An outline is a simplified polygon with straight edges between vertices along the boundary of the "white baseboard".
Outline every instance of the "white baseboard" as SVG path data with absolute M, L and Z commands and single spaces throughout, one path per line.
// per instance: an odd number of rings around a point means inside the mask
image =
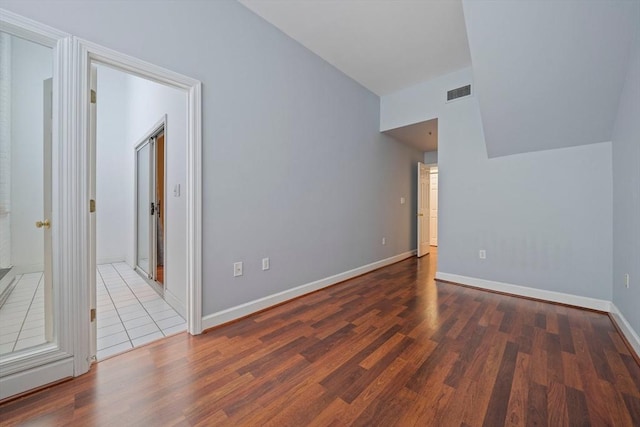
M 617 325 L 638 356 L 640 356 L 640 338 L 634 329 L 633 329 L 624 316 L 613 302 L 611 304 L 611 309 L 610 313 L 615 319 Z
M 72 377 L 74 373 L 73 366 L 73 357 L 68 358 L 24 371 L 9 375 L 0 379 L 0 399 L 4 399 L 11 396 L 31 390 L 37 387 L 57 381 L 61 379 Z
M 610 312 L 612 304 L 610 301 L 552 291 L 493 281 L 471 277 L 441 272 L 436 272 L 435 276 L 436 280 L 448 281 L 479 288 L 521 296 L 591 309 L 601 311 Z
M 164 294 L 164 300 L 184 319 L 186 319 L 186 315 L 185 304 L 177 297 L 172 293 L 169 290 L 165 289 Z
M 295 298 L 355 277 L 403 260 L 415 255 L 417 251 L 413 250 L 338 274 L 306 284 L 239 305 L 203 317 L 202 322 L 203 330 L 238 319 L 267 308 Z

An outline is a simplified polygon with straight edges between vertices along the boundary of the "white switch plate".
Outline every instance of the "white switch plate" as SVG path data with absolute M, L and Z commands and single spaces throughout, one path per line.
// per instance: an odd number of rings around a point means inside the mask
M 482 249 L 480 250 L 479 251 L 479 258 L 482 259 L 486 259 L 486 250 Z
M 174 187 L 173 194 L 174 192 L 174 197 L 180 197 L 180 184 L 176 184 Z
M 235 262 L 234 265 L 234 274 L 233 272 L 234 277 L 242 276 L 243 274 L 243 263 L 241 262 Z
M 270 261 L 268 257 L 262 259 L 262 270 L 269 270 L 270 268 Z
M 630 281 L 630 277 L 628 273 L 624 275 L 625 287 L 628 288 L 629 288 Z
M 386 237 L 383 237 L 382 240 L 382 245 L 386 245 Z
M 403 197 L 400 198 L 400 203 L 403 204 L 405 204 L 405 198 Z

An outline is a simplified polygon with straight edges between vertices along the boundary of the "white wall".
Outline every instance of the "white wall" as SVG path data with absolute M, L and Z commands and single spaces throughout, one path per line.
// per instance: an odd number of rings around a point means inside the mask
M 186 300 L 186 199 L 184 191 L 178 196 L 174 196 L 173 189 L 178 184 L 182 190 L 186 189 L 186 94 L 181 91 L 130 75 L 128 79 L 127 138 L 131 142 L 129 154 L 133 166 L 135 145 L 150 132 L 160 119 L 166 114 L 167 120 L 165 132 L 166 181 L 165 220 L 165 296 L 171 301 L 179 300 L 181 307 L 177 307 L 184 316 L 184 308 Z M 134 206 L 132 194 L 130 207 Z
M 611 300 L 612 248 L 612 212 L 611 143 L 603 143 L 488 159 L 478 105 L 475 96 L 445 104 L 445 91 L 473 81 L 471 69 L 465 69 L 381 98 L 381 129 L 388 129 L 438 117 L 439 127 L 438 167 L 439 171 L 439 272 L 506 283 L 600 299 Z M 487 260 L 478 259 L 478 249 L 487 250 Z
M 44 263 L 44 251 L 43 230 L 35 228 L 35 222 L 43 218 L 43 81 L 52 77 L 52 49 L 12 36 L 11 76 L 12 74 L 11 130 L 11 263 L 21 270 L 42 271 Z
M 415 248 L 415 164 L 422 159 L 422 153 L 404 146 L 379 133 L 379 98 L 291 39 L 235 1 L 192 1 L 148 3 L 142 2 L 2 1 L 3 7 L 91 41 L 203 81 L 203 315 L 207 315 L 401 254 Z M 232 276 L 233 261 L 244 261 L 244 275 L 237 279 Z M 262 272 L 259 260 L 266 256 L 271 257 L 271 270 Z M 400 197 L 411 198 L 411 203 L 400 205 Z M 382 236 L 387 236 L 387 245 L 381 245 Z
M 637 39 L 628 70 L 625 85 L 618 112 L 613 141 L 613 265 L 613 300 L 635 331 L 640 336 L 640 119 L 640 40 Z M 629 288 L 625 287 L 624 274 L 630 274 Z
M 123 261 L 133 265 L 133 194 L 134 182 L 132 141 L 128 136 L 128 94 L 128 75 L 99 65 L 97 75 L 97 108 L 96 197 L 97 205 L 96 214 L 97 250 L 96 254 L 98 264 Z

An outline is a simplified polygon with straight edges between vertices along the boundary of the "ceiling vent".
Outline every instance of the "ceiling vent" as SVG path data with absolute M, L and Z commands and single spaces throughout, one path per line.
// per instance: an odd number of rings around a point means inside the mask
M 468 85 L 447 91 L 447 102 L 449 102 L 463 97 L 470 96 L 471 94 L 471 85 Z

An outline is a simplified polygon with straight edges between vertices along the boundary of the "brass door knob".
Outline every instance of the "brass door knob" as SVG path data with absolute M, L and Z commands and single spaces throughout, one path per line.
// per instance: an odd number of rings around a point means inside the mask
M 36 227 L 39 228 L 50 228 L 50 221 L 47 219 L 43 220 L 45 221 L 37 221 L 36 223 Z

